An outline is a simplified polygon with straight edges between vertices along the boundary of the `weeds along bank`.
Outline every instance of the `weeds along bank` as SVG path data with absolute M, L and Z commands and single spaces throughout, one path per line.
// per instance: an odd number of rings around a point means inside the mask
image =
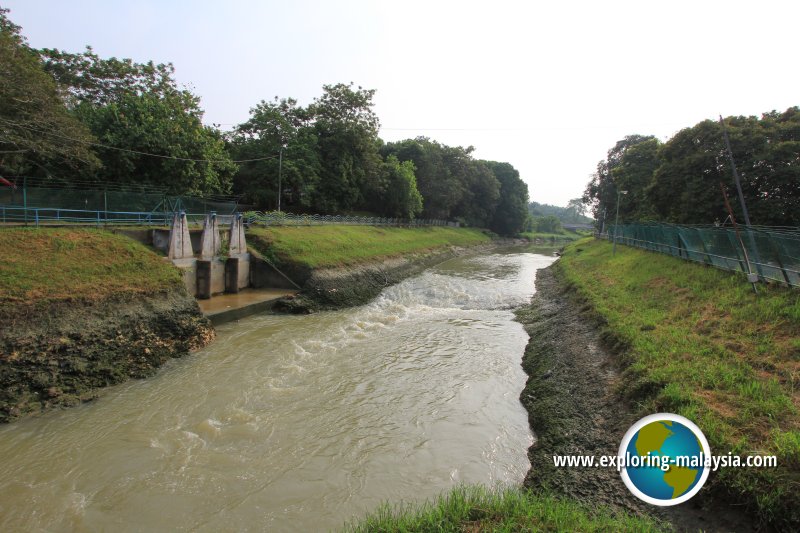
M 350 532 L 430 532 L 499 531 L 553 531 L 598 532 L 624 531 L 629 532 L 658 532 L 671 530 L 668 525 L 648 517 L 639 517 L 601 507 L 594 507 L 580 502 L 557 497 L 549 493 L 534 493 L 520 488 L 490 489 L 480 486 L 461 486 L 443 494 L 434 500 L 420 505 L 386 505 L 359 521 L 349 524 L 344 530 Z
M 194 299 L 187 294 L 177 269 L 143 245 L 122 236 L 96 230 L 68 229 L 2 229 L 0 233 L 3 260 L 0 264 L 0 421 L 4 422 L 51 407 L 72 405 L 95 398 L 98 388 L 124 381 L 129 378 L 149 376 L 169 358 L 178 357 L 209 342 L 214 334 L 209 322 L 201 313 Z
M 741 276 L 657 254 L 618 245 L 615 256 L 609 243 L 588 239 L 568 246 L 554 269 L 557 280 L 586 306 L 600 325 L 605 343 L 614 349 L 621 372 L 615 392 L 634 409 L 636 417 L 659 412 L 675 412 L 695 422 L 707 436 L 714 455 L 777 455 L 778 468 L 726 468 L 713 473 L 702 492 L 744 503 L 763 520 L 779 527 L 797 527 L 800 522 L 800 291 L 775 285 L 759 285 L 757 295 Z
M 401 228 L 362 226 L 309 226 L 291 227 L 252 228 L 247 237 L 250 248 L 274 265 L 303 290 L 296 298 L 284 300 L 278 308 L 290 312 L 309 312 L 326 309 L 333 309 L 363 304 L 375 297 L 386 287 L 460 253 L 475 250 L 479 245 L 490 245 L 492 238 L 478 229 L 440 227 Z

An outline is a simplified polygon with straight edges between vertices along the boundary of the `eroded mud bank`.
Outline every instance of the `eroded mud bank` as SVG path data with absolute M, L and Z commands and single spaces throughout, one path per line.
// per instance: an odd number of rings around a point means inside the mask
M 531 467 L 524 481 L 525 486 L 534 490 L 545 488 L 592 505 L 605 505 L 639 514 L 653 515 L 671 524 L 679 531 L 758 531 L 756 519 L 718 496 L 701 493 L 690 501 L 676 507 L 658 508 L 641 502 L 628 491 L 615 468 L 555 468 L 553 455 L 616 455 L 622 438 L 629 427 L 640 417 L 633 406 L 624 401 L 620 393 L 620 353 L 625 349 L 603 332 L 602 322 L 587 303 L 581 300 L 558 276 L 558 263 L 537 272 L 536 292 L 529 305 L 517 311 L 517 318 L 531 336 L 523 357 L 523 368 L 529 377 L 520 398 L 529 415 L 529 423 L 537 439 L 528 452 Z
M 149 295 L 126 295 L 95 301 L 77 300 L 36 307 L 16 306 L 12 312 L 3 313 L 0 326 L 0 423 L 55 407 L 73 405 L 96 398 L 100 388 L 134 378 L 151 376 L 167 359 L 181 356 L 210 342 L 214 336 L 213 328 L 200 311 L 195 300 L 181 288 Z

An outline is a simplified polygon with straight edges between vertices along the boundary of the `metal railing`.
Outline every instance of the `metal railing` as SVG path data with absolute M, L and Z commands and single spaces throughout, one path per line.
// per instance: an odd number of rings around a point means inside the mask
M 116 211 L 68 209 L 48 207 L 27 207 L 0 205 L 0 223 L 16 225 L 20 224 L 36 226 L 47 225 L 93 225 L 98 227 L 107 225 L 126 226 L 170 226 L 175 213 L 170 212 Z M 398 218 L 366 217 L 338 215 L 303 215 L 281 212 L 266 213 L 251 211 L 243 214 L 244 222 L 249 225 L 278 226 L 302 226 L 338 224 L 343 225 L 402 226 L 441 226 L 458 227 L 459 223 L 428 219 L 407 220 Z M 187 221 L 191 224 L 202 224 L 206 213 L 186 213 Z M 216 215 L 220 224 L 229 223 L 234 215 Z
M 739 234 L 732 228 L 712 226 L 684 226 L 654 223 L 611 225 L 607 234 L 598 236 L 618 243 L 666 254 L 728 270 L 754 274 L 762 281 L 774 281 L 800 287 L 800 231 L 796 228 L 740 227 Z

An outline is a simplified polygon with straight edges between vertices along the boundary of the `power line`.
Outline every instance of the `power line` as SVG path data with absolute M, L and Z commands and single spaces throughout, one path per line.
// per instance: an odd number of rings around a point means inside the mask
M 4 122 L 13 126 L 33 132 L 40 133 L 75 142 L 102 148 L 140 155 L 172 160 L 192 162 L 221 163 L 229 162 L 236 163 L 242 163 L 269 160 L 278 158 L 278 155 L 270 156 L 266 157 L 240 160 L 214 160 L 204 159 L 184 158 L 159 154 L 155 154 L 141 151 L 117 147 L 70 137 L 52 132 L 31 127 L 0 118 Z

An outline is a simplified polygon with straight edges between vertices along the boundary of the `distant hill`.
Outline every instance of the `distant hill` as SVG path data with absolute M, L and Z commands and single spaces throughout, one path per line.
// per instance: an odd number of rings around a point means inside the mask
M 566 208 L 548 204 L 543 204 L 533 201 L 528 204 L 528 210 L 533 218 L 539 217 L 554 216 L 559 219 L 562 223 L 571 224 L 592 224 L 595 220 L 582 214 L 585 212 L 585 207 L 576 200 L 571 200 Z

